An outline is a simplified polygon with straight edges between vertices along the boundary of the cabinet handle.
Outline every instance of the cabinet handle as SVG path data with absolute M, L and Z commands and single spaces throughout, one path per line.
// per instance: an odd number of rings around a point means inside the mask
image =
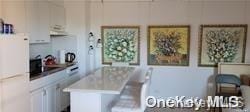
M 46 96 L 47 92 L 46 94 L 46 90 L 43 90 L 43 96 Z
M 56 90 L 59 90 L 60 88 L 60 84 L 57 84 L 57 86 Z

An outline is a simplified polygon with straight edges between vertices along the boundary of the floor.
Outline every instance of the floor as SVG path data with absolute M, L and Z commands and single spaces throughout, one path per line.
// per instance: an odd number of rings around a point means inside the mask
M 148 110 L 147 108 L 145 112 L 210 112 L 210 111 L 203 109 L 202 109 L 198 111 L 196 111 L 192 109 L 177 109 L 163 108 L 148 108 Z M 70 112 L 70 108 L 66 108 L 68 109 L 64 109 L 66 110 L 61 112 Z
M 200 111 L 196 111 L 193 109 L 177 109 L 163 108 L 150 108 L 145 111 L 146 112 L 211 112 L 209 111 L 204 109 L 198 110 Z

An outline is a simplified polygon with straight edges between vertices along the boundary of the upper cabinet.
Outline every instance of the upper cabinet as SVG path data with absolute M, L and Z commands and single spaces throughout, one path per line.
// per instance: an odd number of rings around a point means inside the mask
M 57 4 L 53 2 L 51 2 L 50 5 L 50 27 L 52 31 L 55 30 L 64 31 L 65 29 L 66 23 L 66 19 L 65 10 L 64 6 L 63 6 L 59 4 Z
M 46 43 L 50 42 L 49 27 L 50 21 L 49 6 L 49 2 L 43 1 L 26 1 L 26 5 L 27 21 L 27 31 L 30 38 L 30 43 Z

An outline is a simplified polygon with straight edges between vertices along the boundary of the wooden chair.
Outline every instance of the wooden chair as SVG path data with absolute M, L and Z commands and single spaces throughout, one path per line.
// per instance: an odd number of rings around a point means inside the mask
M 228 96 L 235 95 L 239 95 L 239 90 L 241 83 L 240 78 L 235 75 L 231 74 L 218 74 L 215 79 L 216 85 L 216 95 Z M 232 93 L 228 93 L 221 90 L 221 85 L 223 84 L 227 84 L 234 85 L 235 87 L 235 91 Z M 234 94 L 235 93 L 237 94 Z

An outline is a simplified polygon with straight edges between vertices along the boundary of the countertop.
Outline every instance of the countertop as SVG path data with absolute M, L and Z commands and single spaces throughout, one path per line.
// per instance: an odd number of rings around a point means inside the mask
M 135 67 L 117 67 L 105 66 L 107 67 L 102 67 L 93 73 L 83 78 L 79 81 L 64 89 L 65 92 L 74 92 L 93 93 L 112 94 L 120 94 L 120 93 L 128 81 L 130 77 L 131 76 L 133 75 L 135 71 Z
M 47 70 L 41 73 L 32 75 L 30 78 L 30 82 L 31 81 L 41 78 L 45 77 L 57 72 L 64 70 L 68 67 L 75 65 L 77 63 L 67 63 L 63 64 L 59 64 L 53 65 L 48 65 L 44 68 L 50 68 L 50 70 Z

